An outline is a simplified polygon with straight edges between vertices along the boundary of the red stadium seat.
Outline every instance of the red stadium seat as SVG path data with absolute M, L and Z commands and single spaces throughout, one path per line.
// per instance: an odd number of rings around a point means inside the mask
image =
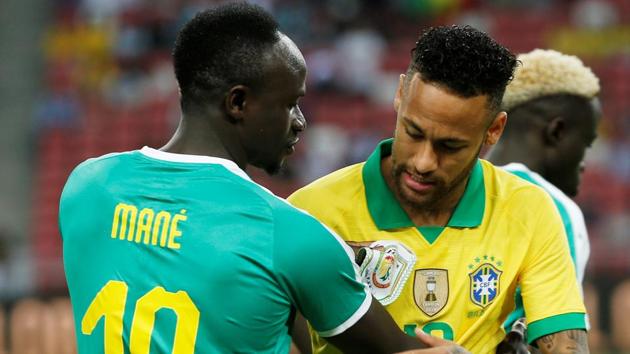
M 630 278 L 620 283 L 613 292 L 610 304 L 611 314 L 611 322 L 612 332 L 611 330 L 612 343 L 619 352 L 627 353 L 630 352 Z
M 68 297 L 61 297 L 52 300 L 46 304 L 44 313 L 42 338 L 44 354 L 77 354 L 72 308 Z
M 12 354 L 41 354 L 43 349 L 41 345 L 42 331 L 42 322 L 45 305 L 39 300 L 27 298 L 19 301 L 14 305 L 9 323 L 9 335 L 11 351 Z

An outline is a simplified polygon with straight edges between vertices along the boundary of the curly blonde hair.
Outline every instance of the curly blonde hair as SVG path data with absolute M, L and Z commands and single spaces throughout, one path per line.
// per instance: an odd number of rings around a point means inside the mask
M 502 103 L 502 109 L 508 111 L 521 104 L 540 97 L 558 94 L 570 94 L 590 99 L 596 96 L 600 91 L 599 79 L 594 74 L 591 69 L 585 66 L 579 58 L 552 50 L 536 49 L 528 53 L 520 54 L 517 58 L 521 63 L 516 70 L 513 79 L 506 88 Z

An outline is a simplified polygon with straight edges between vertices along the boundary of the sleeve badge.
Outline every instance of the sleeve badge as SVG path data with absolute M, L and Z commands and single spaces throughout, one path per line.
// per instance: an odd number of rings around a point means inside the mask
M 368 284 L 373 296 L 383 305 L 388 305 L 395 301 L 399 296 L 403 289 L 416 262 L 416 255 L 399 241 L 375 241 L 366 247 L 362 247 L 357 254 L 360 265 L 360 273 L 364 282 Z

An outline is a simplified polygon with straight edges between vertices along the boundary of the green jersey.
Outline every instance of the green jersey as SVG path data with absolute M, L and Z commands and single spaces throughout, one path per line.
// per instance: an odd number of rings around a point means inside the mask
M 575 270 L 577 283 L 581 291 L 585 270 L 590 253 L 590 245 L 583 215 L 579 206 L 568 196 L 558 188 L 546 180 L 539 174 L 530 170 L 528 167 L 520 163 L 511 163 L 501 167 L 505 170 L 521 178 L 542 188 L 551 196 L 558 211 L 562 219 L 568 242 L 570 253 Z M 525 317 L 520 288 L 516 292 L 515 303 L 516 301 L 516 308 L 508 317 L 504 325 L 507 332 L 518 318 Z
M 141 150 L 112 154 L 83 162 L 71 174 L 64 188 L 60 203 L 59 223 L 62 236 L 64 265 L 74 313 L 79 353 L 175 353 L 179 354 L 241 352 L 287 353 L 290 346 L 290 324 L 295 310 L 300 311 L 323 336 L 337 335 L 354 324 L 367 312 L 371 301 L 368 288 L 361 283 L 357 268 L 352 261 L 352 252 L 338 237 L 310 215 L 293 207 L 253 181 L 232 161 L 213 157 L 173 154 L 145 147 Z

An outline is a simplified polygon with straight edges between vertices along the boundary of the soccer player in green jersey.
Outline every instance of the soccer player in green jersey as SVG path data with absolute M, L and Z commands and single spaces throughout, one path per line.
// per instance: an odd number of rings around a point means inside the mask
M 593 142 L 597 134 L 597 124 L 602 114 L 598 96 L 600 89 L 599 81 L 590 68 L 586 67 L 579 58 L 551 50 L 537 49 L 517 56 L 521 63 L 515 73 L 515 77 L 506 89 L 502 105 L 510 118 L 504 133 L 504 137 L 490 152 L 487 159 L 520 177 L 541 187 L 548 192 L 561 215 L 576 273 L 577 281 L 581 288 L 590 249 L 584 217 L 579 207 L 571 198 L 577 194 L 581 175 L 584 168 L 585 151 Z M 518 295 L 517 300 L 518 308 L 509 317 L 505 327 L 510 326 L 515 319 L 523 316 L 522 300 Z
M 516 65 L 515 56 L 487 35 L 470 27 L 449 26 L 428 29 L 417 41 L 407 72 L 401 76 L 393 104 L 397 113 L 394 136 L 380 143 L 366 161 L 331 173 L 295 192 L 289 199 L 291 203 L 309 212 L 335 231 L 356 250 L 364 279 L 377 299 L 383 303 L 402 331 L 412 334 L 418 329 L 453 340 L 475 354 L 494 353 L 506 335 L 502 324 L 515 306 L 514 294 L 520 285 L 527 320 L 529 340 L 537 344 L 543 353 L 587 353 L 585 309 L 575 278 L 562 221 L 549 195 L 542 189 L 478 157 L 481 148 L 498 142 L 508 119 L 501 107 L 502 98 Z M 333 353 L 334 349 L 318 336 L 313 335 L 316 352 Z
M 420 342 L 399 332 L 391 318 L 360 280 L 351 252 L 336 235 L 311 216 L 295 208 L 251 180 L 243 170 L 250 164 L 274 173 L 293 150 L 306 123 L 297 102 L 305 93 L 306 66 L 302 54 L 291 40 L 278 30 L 276 21 L 260 7 L 239 2 L 199 13 L 179 33 L 173 53 L 175 71 L 181 94 L 182 121 L 172 139 L 159 150 L 150 148 L 106 155 L 83 162 L 71 173 L 61 197 L 59 222 L 63 241 L 63 260 L 74 313 L 79 352 L 117 354 L 176 353 L 288 353 L 293 316 L 299 310 L 320 334 L 347 352 L 383 353 L 432 346 L 417 353 L 461 353 L 460 347 L 420 334 Z

